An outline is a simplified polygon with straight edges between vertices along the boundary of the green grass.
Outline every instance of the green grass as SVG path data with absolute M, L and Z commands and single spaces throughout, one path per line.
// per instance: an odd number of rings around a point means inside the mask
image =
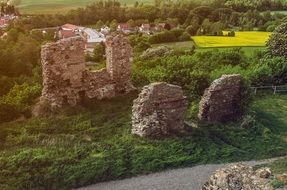
M 22 14 L 47 14 L 64 13 L 72 9 L 83 7 L 94 2 L 96 2 L 96 0 L 40 0 L 42 1 L 34 0 L 20 0 L 17 6 Z M 119 0 L 122 4 L 131 5 L 133 5 L 135 1 L 133 0 Z M 154 2 L 151 0 L 139 0 L 139 2 L 150 3 Z
M 167 46 L 173 49 L 180 50 L 187 50 L 191 49 L 194 44 L 194 42 L 190 41 L 185 41 L 183 42 L 174 42 L 168 43 L 154 44 L 152 47 L 162 46 L 163 45 Z M 240 47 L 243 52 L 248 56 L 250 57 L 254 55 L 254 53 L 258 51 L 262 51 L 266 49 L 266 47 L 262 47 L 261 46 L 257 47 Z M 213 49 L 217 49 L 221 51 L 225 51 L 230 50 L 234 48 L 239 48 L 235 46 L 233 47 L 212 47 L 206 48 L 196 47 L 196 51 L 201 52 L 203 52 L 208 51 Z
M 263 51 L 266 50 L 266 47 L 239 47 L 244 53 L 246 55 L 249 57 L 253 57 L 255 53 L 259 51 Z M 237 47 L 226 47 L 228 48 L 224 47 L 226 48 L 222 47 L 224 48 L 215 48 L 218 49 L 220 51 L 225 51 L 232 50 L 234 48 L 239 48 Z M 208 51 L 212 49 L 216 49 L 214 48 L 198 48 L 197 51 L 202 52 Z
M 250 120 L 248 129 L 239 128 L 240 122 L 231 123 L 226 125 L 219 124 L 199 127 L 180 137 L 174 137 L 158 140 L 151 140 L 130 135 L 131 125 L 131 112 L 132 100 L 136 98 L 137 93 L 126 96 L 87 104 L 85 109 L 78 108 L 59 113 L 46 118 L 35 118 L 22 122 L 13 122 L 0 125 L 0 189 L 7 190 L 14 189 L 68 189 L 102 181 L 110 180 L 158 171 L 164 169 L 210 163 L 217 163 L 264 158 L 283 155 L 287 153 L 287 144 L 283 136 L 287 131 L 287 96 L 281 95 L 271 95 L 258 98 L 254 103 L 248 118 Z
M 186 50 L 192 48 L 192 46 L 195 44 L 191 41 L 185 41 L 183 42 L 173 42 L 165 43 L 157 44 L 153 44 L 152 47 L 165 46 L 167 46 L 173 49 L 184 50 Z
M 271 11 L 271 13 L 272 15 L 277 14 L 282 14 L 287 15 L 287 11 L 285 10 L 286 11 L 283 10 L 281 11 Z
M 268 39 L 271 33 L 267 32 L 266 32 L 247 31 L 249 32 L 236 32 L 236 33 L 235 37 L 219 36 L 196 36 L 192 37 L 192 38 L 197 46 L 202 48 L 219 47 L 249 47 L 254 46 L 256 47 L 261 46 L 265 46 L 266 42 Z

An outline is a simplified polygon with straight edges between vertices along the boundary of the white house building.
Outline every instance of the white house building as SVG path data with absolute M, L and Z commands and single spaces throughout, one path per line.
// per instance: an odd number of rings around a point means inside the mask
M 105 42 L 106 38 L 105 39 L 105 35 L 100 32 L 97 31 L 97 30 L 89 28 L 84 28 L 82 32 L 81 31 L 81 36 L 85 39 L 86 43 L 86 45 L 85 47 L 87 51 L 92 52 L 96 45 L 97 44 L 103 42 Z

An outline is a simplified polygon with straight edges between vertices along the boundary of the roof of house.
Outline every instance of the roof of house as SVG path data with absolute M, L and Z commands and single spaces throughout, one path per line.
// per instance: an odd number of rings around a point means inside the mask
M 89 28 L 85 28 L 83 31 L 86 35 L 86 39 L 88 43 L 98 43 L 104 41 L 105 41 L 105 37 L 104 34 L 101 33 L 93 29 Z
M 118 25 L 118 28 L 125 30 L 128 30 L 132 28 L 128 25 L 130 24 L 124 23 L 122 23 Z
M 78 36 L 72 31 L 70 30 L 61 30 L 60 32 L 61 38 L 66 38 Z
M 9 22 L 9 20 L 5 19 L 0 19 L 0 25 L 7 25 Z
M 65 24 L 60 27 L 64 30 L 75 30 L 79 28 L 80 27 L 72 24 Z

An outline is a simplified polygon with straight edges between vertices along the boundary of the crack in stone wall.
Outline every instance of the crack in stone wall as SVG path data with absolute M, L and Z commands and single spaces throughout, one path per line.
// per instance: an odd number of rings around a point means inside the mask
M 42 98 L 46 99 L 52 107 L 61 107 L 66 104 L 74 106 L 80 102 L 83 97 L 100 99 L 107 98 L 111 98 L 118 95 L 127 93 L 134 89 L 131 80 L 131 63 L 132 49 L 127 38 L 121 35 L 107 37 L 106 46 L 107 66 L 103 69 L 95 71 L 90 71 L 86 69 L 84 48 L 85 44 L 81 37 L 77 37 L 60 40 L 60 41 L 42 46 L 41 54 L 43 73 L 43 83 Z

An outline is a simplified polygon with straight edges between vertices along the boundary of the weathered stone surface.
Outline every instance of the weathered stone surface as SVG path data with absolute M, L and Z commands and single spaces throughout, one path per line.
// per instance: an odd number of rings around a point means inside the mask
M 138 98 L 134 102 L 132 112 L 132 133 L 144 137 L 148 137 L 155 138 L 174 134 L 179 133 L 183 130 L 184 126 L 184 114 L 187 108 L 187 101 L 180 86 L 173 85 L 161 82 L 162 83 L 153 83 L 149 85 L 144 87 Z
M 262 178 L 269 178 L 270 177 L 272 173 L 271 174 L 271 169 L 269 168 L 260 168 L 260 169 L 256 171 L 259 175 L 261 179 Z
M 200 120 L 204 121 L 213 122 L 219 122 L 230 121 L 234 119 L 238 114 L 240 102 L 241 99 L 240 94 L 242 86 L 242 79 L 240 75 L 236 74 L 232 75 L 224 75 L 220 78 L 215 80 L 208 89 L 206 89 L 204 94 L 200 102 L 199 108 L 199 112 L 198 116 Z
M 79 37 L 70 38 L 61 40 L 55 43 L 50 43 L 42 47 L 41 55 L 43 71 L 43 85 L 42 98 L 46 99 L 52 106 L 59 107 L 68 104 L 73 106 L 80 102 L 83 97 L 94 98 L 100 99 L 113 97 L 117 95 L 126 93 L 132 90 L 133 88 L 131 81 L 131 55 L 132 49 L 126 37 L 119 35 L 117 36 L 111 36 L 107 38 L 106 45 L 107 67 L 104 69 L 96 71 L 88 71 L 85 66 L 84 41 Z
M 255 171 L 250 167 L 246 166 L 242 164 L 231 164 L 219 170 L 218 170 L 211 176 L 209 180 L 202 188 L 202 190 L 273 190 L 273 189 L 270 183 L 270 180 L 266 178 L 261 178 L 259 172 Z

